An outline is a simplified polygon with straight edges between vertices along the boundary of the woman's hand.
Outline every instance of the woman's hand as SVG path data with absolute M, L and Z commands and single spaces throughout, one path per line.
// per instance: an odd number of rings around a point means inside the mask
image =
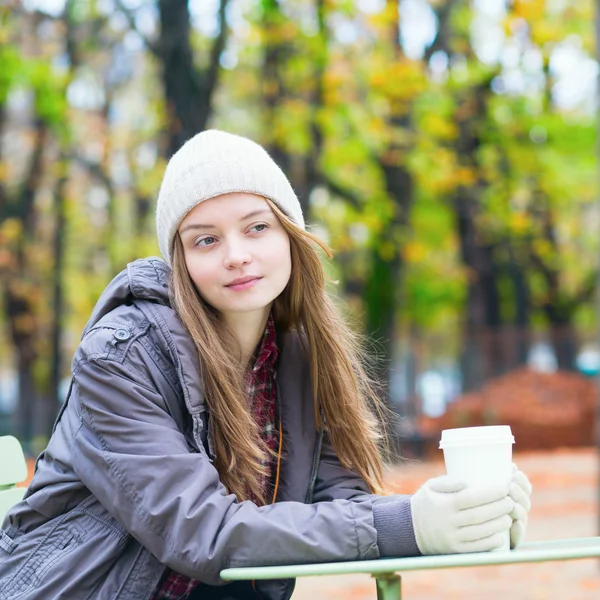
M 513 472 L 509 488 L 509 495 L 515 503 L 514 508 L 510 515 L 513 521 L 510 530 L 510 545 L 511 549 L 517 547 L 522 541 L 525 535 L 528 521 L 528 513 L 531 507 L 531 499 L 532 487 L 526 475 L 513 463 Z
M 513 523 L 512 514 L 515 508 L 515 502 L 509 495 L 509 485 L 491 486 L 468 486 L 456 478 L 445 475 L 427 481 L 411 498 L 411 512 L 416 541 L 421 553 L 429 555 L 475 552 L 483 552 L 501 548 L 505 544 L 507 534 Z

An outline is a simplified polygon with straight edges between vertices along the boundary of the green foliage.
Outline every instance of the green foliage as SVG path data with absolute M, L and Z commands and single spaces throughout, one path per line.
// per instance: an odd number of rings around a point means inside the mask
M 425 330 L 449 333 L 456 327 L 464 300 L 466 277 L 457 255 L 457 240 L 455 234 L 454 216 L 446 203 L 433 196 L 422 195 L 418 197 L 411 214 L 411 225 L 410 236 L 404 245 L 403 256 L 405 265 L 404 290 L 400 307 L 403 322 Z
M 68 114 L 67 107 L 65 80 L 54 73 L 52 67 L 45 61 L 33 61 L 29 64 L 28 75 L 28 82 L 34 93 L 35 103 L 34 110 L 36 115 L 50 126 L 57 129 L 63 127 Z
M 8 45 L 4 46 L 0 44 L 0 64 L 3 66 L 0 70 L 0 106 L 5 104 L 7 96 L 10 89 L 22 80 L 22 61 L 17 48 Z

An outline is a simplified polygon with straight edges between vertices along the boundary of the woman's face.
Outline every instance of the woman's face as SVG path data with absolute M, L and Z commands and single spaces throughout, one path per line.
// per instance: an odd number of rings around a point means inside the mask
M 264 198 L 250 193 L 235 192 L 226 194 L 201 202 L 186 215 L 179 227 L 187 269 L 199 293 L 205 301 L 226 317 L 228 313 L 247 313 L 258 311 L 263 315 L 267 314 L 275 298 L 280 295 L 288 283 L 291 272 L 290 242 L 288 235 Z

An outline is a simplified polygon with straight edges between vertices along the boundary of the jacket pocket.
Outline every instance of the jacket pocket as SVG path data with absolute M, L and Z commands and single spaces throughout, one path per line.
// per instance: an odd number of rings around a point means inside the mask
M 10 555 L 14 551 L 17 546 L 17 544 L 4 530 L 0 529 L 0 560 L 3 553 Z
M 63 518 L 38 542 L 34 548 L 27 548 L 28 544 L 25 540 L 26 536 L 20 539 L 18 545 L 6 535 L 3 539 L 11 549 L 4 567 L 9 567 L 11 573 L 0 572 L 0 600 L 17 600 L 33 588 L 38 586 L 40 582 L 52 567 L 65 558 L 79 546 L 85 537 L 85 531 L 78 525 Z M 16 570 L 10 569 L 11 558 L 17 558 L 15 554 L 21 554 L 22 549 L 25 553 L 29 550 L 27 558 L 19 564 Z M 19 552 L 12 553 L 19 545 Z

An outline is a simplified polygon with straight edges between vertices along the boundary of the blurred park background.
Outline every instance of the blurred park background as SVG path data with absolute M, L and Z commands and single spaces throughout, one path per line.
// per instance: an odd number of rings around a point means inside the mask
M 313 228 L 337 253 L 329 272 L 346 311 L 377 346 L 387 399 L 400 418 L 393 428 L 405 456 L 428 456 L 442 427 L 503 422 L 513 426 L 519 448 L 533 450 L 594 444 L 595 379 L 600 367 L 597 296 L 600 250 L 600 197 L 596 141 L 598 100 L 595 2 L 585 0 L 0 0 L 0 433 L 14 433 L 33 454 L 43 448 L 69 384 L 70 361 L 92 307 L 108 281 L 136 257 L 159 254 L 154 233 L 154 204 L 166 161 L 184 141 L 199 131 L 213 126 L 249 136 L 263 144 L 289 176 Z
M 137 257 L 159 254 L 154 233 L 154 205 L 166 161 L 186 139 L 205 128 L 216 127 L 246 135 L 264 144 L 291 179 L 312 229 L 329 243 L 337 255 L 328 269 L 343 308 L 372 343 L 388 403 L 399 418 L 392 426 L 399 465 L 390 465 L 387 480 L 393 492 L 412 493 L 426 479 L 445 471 L 436 447 L 441 428 L 496 423 L 510 424 L 516 436 L 516 460 L 535 486 L 528 541 L 598 535 L 598 455 L 593 447 L 600 364 L 600 178 L 597 140 L 600 13 L 594 0 L 0 0 L 0 434 L 16 434 L 32 458 L 43 449 L 69 385 L 71 358 L 96 299 L 111 278 Z M 597 560 L 566 563 L 406 574 L 405 590 L 414 600 L 436 598 L 529 600 L 553 595 L 572 600 L 596 598 L 600 589 Z M 367 600 L 374 596 L 374 582 L 359 577 L 299 580 L 295 597 Z

